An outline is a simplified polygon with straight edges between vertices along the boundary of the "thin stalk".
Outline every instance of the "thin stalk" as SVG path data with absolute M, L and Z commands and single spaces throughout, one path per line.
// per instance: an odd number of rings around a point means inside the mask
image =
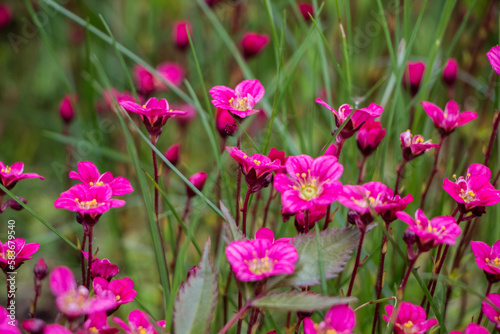
M 88 229 L 88 262 L 87 260 L 88 265 L 87 270 L 86 285 L 87 289 L 90 289 L 91 279 L 91 266 L 93 259 L 93 230 L 94 226 L 89 224 Z
M 359 168 L 359 172 L 357 181 L 357 185 L 361 184 L 363 181 L 363 171 L 365 164 L 366 160 L 366 156 L 364 154 L 361 162 L 358 167 Z
M 35 285 L 34 290 L 35 288 L 35 294 L 32 306 L 29 317 L 32 318 L 34 318 L 36 313 L 37 302 L 41 292 L 41 281 L 35 278 Z
M 422 195 L 420 207 L 422 210 L 424 209 L 426 197 L 431 186 L 433 179 L 436 174 L 438 170 L 439 155 L 445 138 L 447 138 L 445 136 L 441 136 L 439 147 L 436 148 L 435 153 L 435 157 L 432 171 L 425 189 Z
M 485 166 L 489 167 L 490 159 L 493 146 L 496 136 L 500 122 L 500 115 L 497 110 L 496 112 L 495 110 L 495 116 L 492 131 L 489 142 L 487 150 L 486 149 L 484 164 Z
M 378 271 L 376 285 L 376 300 L 380 299 L 383 287 L 384 275 L 385 277 L 384 269 L 385 257 L 387 252 L 388 244 L 388 239 L 384 234 L 382 237 L 382 241 L 381 254 L 380 258 Z M 372 330 L 372 334 L 376 332 L 377 328 L 377 324 L 379 319 L 379 315 L 380 305 L 378 302 L 375 307 L 374 317 L 373 321 Z M 386 230 L 389 231 L 389 224 L 386 223 Z
M 230 321 L 225 324 L 223 328 L 219 331 L 219 334 L 225 334 L 232 326 L 237 320 L 238 322 L 238 328 L 237 333 L 239 334 L 241 331 L 241 324 L 242 320 L 241 318 L 246 311 L 250 308 L 250 302 L 247 302 L 244 306 L 240 308 L 238 312 L 233 316 Z
M 398 292 L 397 294 L 398 300 L 403 300 L 404 292 L 405 289 L 410 275 L 413 269 L 414 265 L 420 254 L 419 252 L 414 258 L 410 260 L 407 271 L 401 284 L 399 288 L 398 287 Z
M 172 267 L 173 268 L 175 268 L 179 252 L 179 248 L 181 243 L 183 234 L 181 233 L 183 232 L 181 224 L 178 224 L 177 238 L 176 241 L 174 256 Z M 184 223 L 186 219 L 188 214 L 189 214 L 191 202 L 191 196 L 188 196 L 186 201 L 185 208 L 182 218 L 182 220 Z
M 244 236 L 247 236 L 247 228 L 246 226 L 247 218 L 248 204 L 251 193 L 251 191 L 250 187 L 248 187 L 246 193 L 243 206 L 241 210 L 242 212 L 242 231 Z
M 339 158 L 345 142 L 345 139 L 342 138 L 340 133 L 339 136 L 337 138 L 338 142 L 337 143 L 337 148 L 336 157 Z
M 329 205 L 328 204 L 326 213 L 325 222 L 323 228 L 323 230 L 329 229 L 328 228 L 330 221 L 331 205 Z
M 309 233 L 309 215 L 310 211 L 308 208 L 304 213 L 304 220 L 305 224 L 304 231 L 305 234 Z
M 486 295 L 487 297 L 490 292 L 492 286 L 492 282 L 488 282 L 488 285 L 485 293 L 485 297 Z M 483 315 L 483 311 L 481 307 L 480 313 L 478 317 L 477 324 L 480 324 L 482 320 L 484 313 Z
M 362 246 L 366 230 L 365 228 L 361 229 L 360 230 L 361 233 L 357 252 L 357 253 L 355 262 L 348 290 L 346 297 L 352 296 L 351 295 L 355 279 L 359 266 L 360 262 L 360 258 Z
M 399 188 L 400 180 L 401 180 L 405 165 L 406 165 L 407 161 L 403 159 L 403 161 L 398 165 L 397 170 L 397 176 L 394 190 L 394 194 L 397 195 L 399 194 L 398 190 Z
M 235 218 L 236 226 L 239 226 L 240 216 L 240 206 L 241 194 L 241 190 L 242 172 L 240 164 L 238 167 L 237 183 L 236 198 L 236 207 Z M 237 143 L 237 148 L 240 149 L 241 143 L 241 136 L 238 136 Z

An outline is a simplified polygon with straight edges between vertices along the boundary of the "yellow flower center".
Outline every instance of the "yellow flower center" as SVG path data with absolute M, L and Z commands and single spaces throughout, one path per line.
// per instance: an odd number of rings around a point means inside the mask
M 7 173 L 10 173 L 11 171 L 11 167 L 6 165 L 4 169 L 3 167 L 1 170 L 1 172 Z
M 259 275 L 272 270 L 277 260 L 272 261 L 268 256 L 268 250 L 266 250 L 266 254 L 264 258 L 258 258 L 256 252 L 253 252 L 254 257 L 253 259 L 249 261 L 245 259 L 244 261 L 248 266 L 250 271 L 255 274 Z
M 74 201 L 78 203 L 80 208 L 83 209 L 92 209 L 100 206 L 104 204 L 102 203 L 98 203 L 96 199 L 92 199 L 91 201 L 79 201 L 78 197 L 77 199 L 76 197 Z

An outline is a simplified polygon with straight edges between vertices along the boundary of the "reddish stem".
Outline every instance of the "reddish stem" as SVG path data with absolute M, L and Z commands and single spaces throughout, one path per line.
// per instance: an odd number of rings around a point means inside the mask
M 323 230 L 327 230 L 330 222 L 331 205 L 329 205 L 328 204 L 326 213 L 325 222 L 323 228 Z
M 382 237 L 382 245 L 378 271 L 377 277 L 376 288 L 376 300 L 380 299 L 383 287 L 384 269 L 385 258 L 387 251 L 388 243 L 388 239 L 385 234 Z M 375 307 L 374 318 L 372 328 L 372 334 L 376 333 L 377 325 L 379 318 L 380 303 L 376 303 Z M 389 231 L 389 224 L 386 224 L 386 230 Z
M 435 153 L 435 157 L 432 171 L 425 189 L 422 195 L 420 206 L 422 210 L 424 209 L 426 197 L 431 186 L 433 179 L 435 176 L 438 170 L 439 155 L 445 138 L 447 138 L 445 136 L 441 136 L 440 142 L 438 147 L 436 148 Z
M 398 193 L 400 181 L 401 180 L 405 165 L 406 165 L 407 161 L 403 159 L 403 161 L 398 165 L 397 170 L 397 176 L 394 191 L 395 196 L 399 194 L 399 191 Z
M 500 122 L 500 115 L 497 110 L 496 112 L 495 110 L 495 116 L 492 131 L 487 149 L 485 155 L 484 165 L 488 167 L 489 167 L 490 159 L 493 146 L 496 136 Z
M 87 278 L 86 285 L 87 289 L 90 289 L 91 280 L 91 265 L 93 261 L 93 248 L 92 250 L 93 242 L 93 229 L 94 227 L 92 225 L 88 225 L 88 257 Z
M 355 279 L 358 269 L 360 263 L 360 259 L 362 247 L 363 242 L 366 231 L 366 229 L 364 228 L 360 230 L 361 234 L 357 251 L 356 259 L 351 277 L 349 286 L 348 291 L 346 296 L 351 296 L 352 291 Z
M 398 300 L 403 300 L 404 292 L 405 289 L 410 275 L 412 271 L 416 261 L 417 260 L 420 253 L 417 253 L 415 257 L 412 259 L 410 261 L 407 271 L 401 284 L 399 288 L 398 289 L 398 295 L 397 293 Z
M 359 169 L 359 173 L 357 181 L 357 185 L 361 184 L 363 181 L 363 171 L 365 164 L 366 160 L 366 156 L 364 154 L 362 160 L 358 167 Z
M 85 247 L 87 236 L 86 232 L 84 230 L 84 233 L 80 251 L 81 266 L 82 274 L 82 284 L 85 284 L 86 280 L 85 263 L 84 259 L 84 255 L 83 251 L 85 250 Z
M 248 187 L 246 193 L 243 206 L 241 210 L 242 212 L 242 231 L 244 236 L 247 236 L 247 230 L 246 226 L 247 218 L 248 205 L 249 199 L 251 194 L 250 187 Z
M 240 216 L 240 208 L 241 190 L 242 172 L 241 167 L 242 166 L 238 165 L 237 185 L 236 196 L 236 210 L 235 214 L 236 216 L 235 218 L 236 226 L 239 226 Z M 241 143 L 241 136 L 238 136 L 237 143 L 237 148 L 240 149 Z
M 492 282 L 488 282 L 488 285 L 485 293 L 485 297 L 486 295 L 487 297 L 490 292 L 492 286 Z M 480 324 L 482 320 L 484 314 L 483 313 L 482 307 L 477 321 L 477 324 Z

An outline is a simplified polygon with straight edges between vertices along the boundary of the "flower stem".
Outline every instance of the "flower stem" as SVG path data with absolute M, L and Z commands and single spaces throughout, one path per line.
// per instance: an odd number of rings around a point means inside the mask
M 244 314 L 250 307 L 250 303 L 248 301 L 244 306 L 240 308 L 238 312 L 229 320 L 219 332 L 219 334 L 225 334 L 232 326 L 237 320 L 238 322 L 238 328 L 237 333 L 241 333 L 241 324 L 242 320 L 241 318 Z
M 394 191 L 395 196 L 399 194 L 398 190 L 399 188 L 400 180 L 401 180 L 405 165 L 406 165 L 407 161 L 403 159 L 403 161 L 398 165 L 397 170 L 397 176 Z
M 388 244 L 388 238 L 383 233 L 382 240 L 382 245 L 378 271 L 377 277 L 376 288 L 376 300 L 380 299 L 383 287 L 383 283 L 385 274 L 384 269 L 385 257 L 387 252 Z M 377 324 L 379 319 L 379 315 L 380 305 L 378 302 L 375 307 L 374 317 L 373 321 L 372 330 L 372 334 L 376 332 L 377 328 Z M 386 230 L 389 231 L 389 224 L 386 223 Z
M 357 185 L 360 185 L 363 181 L 363 171 L 365 164 L 366 160 L 366 156 L 364 154 L 361 162 L 358 167 L 359 169 L 359 173 L 357 181 Z
M 80 252 L 81 265 L 82 275 L 82 284 L 85 284 L 86 280 L 85 264 L 83 251 L 84 251 L 86 243 L 87 235 L 87 234 L 88 233 L 84 232 Z
M 236 210 L 235 214 L 236 216 L 235 218 L 236 226 L 239 226 L 240 216 L 240 209 L 241 191 L 242 171 L 240 164 L 238 167 L 237 183 L 236 198 Z M 241 143 L 241 136 L 238 136 L 237 143 L 237 148 L 240 149 Z
M 492 282 L 488 282 L 488 285 L 485 293 L 485 297 L 486 295 L 487 297 L 490 292 L 492 286 Z M 477 324 L 480 324 L 482 320 L 484 313 L 483 315 L 483 311 L 481 307 L 480 313 L 478 317 Z
M 270 190 L 269 197 L 265 207 L 264 208 L 263 226 L 264 227 L 266 227 L 267 220 L 269 208 L 274 195 L 274 186 L 271 185 Z
M 344 145 L 345 141 L 346 140 L 341 137 L 341 134 L 339 134 L 337 138 L 337 147 L 336 156 L 339 160 L 340 155 Z
M 177 236 L 176 240 L 174 256 L 172 267 L 173 268 L 175 268 L 177 259 L 178 258 L 179 250 L 183 235 L 183 230 L 180 224 L 178 224 Z M 185 222 L 190 210 L 191 198 L 192 197 L 188 196 L 186 201 L 185 208 L 182 218 L 182 222 L 186 223 Z
M 325 222 L 323 228 L 323 230 L 327 230 L 330 222 L 331 205 L 331 204 L 327 206 L 326 214 L 325 218 Z
M 246 224 L 247 220 L 248 204 L 251 193 L 251 191 L 250 187 L 248 187 L 246 193 L 243 206 L 241 210 L 242 212 L 242 231 L 244 236 L 247 236 L 247 231 Z
M 417 253 L 414 257 L 414 258 L 410 260 L 407 270 L 407 271 L 401 284 L 398 290 L 397 296 L 398 300 L 403 300 L 404 292 L 405 289 L 410 275 L 412 271 L 416 261 L 418 258 L 420 254 L 421 253 Z
M 366 231 L 365 227 L 364 229 L 360 229 L 361 234 L 357 251 L 357 253 L 354 266 L 349 285 L 348 291 L 346 296 L 351 296 L 352 291 L 355 279 L 358 269 L 360 262 L 361 251 L 364 238 Z
M 495 116 L 492 131 L 487 149 L 485 155 L 484 165 L 488 167 L 489 167 L 490 159 L 493 146 L 496 136 L 500 122 L 500 115 L 497 110 L 496 112 L 495 110 Z
M 445 136 L 441 136 L 439 147 L 436 148 L 435 153 L 435 157 L 432 171 L 425 189 L 422 195 L 420 206 L 422 210 L 424 209 L 426 197 L 431 186 L 433 179 L 435 176 L 438 170 L 439 155 L 445 138 Z
M 35 278 L 35 287 L 34 285 L 35 294 L 31 311 L 29 316 L 30 318 L 34 318 L 36 312 L 37 302 L 41 292 L 41 281 Z
M 92 250 L 93 244 L 93 230 L 94 226 L 92 225 L 88 225 L 88 259 L 87 263 L 88 263 L 87 271 L 87 275 L 86 280 L 87 278 L 86 284 L 86 288 L 90 290 L 91 280 L 91 266 L 93 259 L 93 248 Z

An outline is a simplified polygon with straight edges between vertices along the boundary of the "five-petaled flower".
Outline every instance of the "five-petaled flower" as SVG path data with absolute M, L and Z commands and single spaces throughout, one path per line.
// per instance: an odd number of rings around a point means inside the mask
M 456 238 L 460 235 L 461 229 L 452 216 L 446 216 L 436 217 L 429 220 L 421 209 L 417 209 L 415 213 L 415 219 L 405 212 L 401 211 L 396 213 L 396 217 L 409 225 L 408 230 L 414 233 L 418 237 L 417 242 L 420 251 L 423 252 L 427 251 L 439 244 L 453 245 L 456 241 Z
M 410 161 L 423 154 L 433 148 L 436 148 L 440 146 L 439 144 L 432 144 L 431 140 L 425 141 L 422 135 L 412 135 L 410 130 L 401 133 L 400 138 L 403 156 L 404 160 Z
M 394 330 L 396 334 L 404 334 L 409 333 L 424 334 L 432 327 L 434 326 L 439 322 L 435 319 L 426 320 L 427 316 L 425 311 L 422 307 L 406 302 L 401 302 L 399 311 L 394 321 Z M 395 308 L 391 305 L 387 305 L 385 308 L 387 315 L 382 315 L 385 322 L 390 322 Z
M 278 192 L 282 193 L 282 200 L 284 212 L 295 213 L 309 209 L 316 205 L 328 205 L 336 200 L 342 188 L 341 183 L 337 181 L 341 176 L 343 172 L 343 167 L 335 156 L 321 156 L 315 159 L 306 155 L 301 155 L 297 156 L 292 156 L 288 158 L 285 165 L 288 176 L 284 174 L 277 174 L 274 179 L 274 186 Z
M 93 286 L 95 295 L 100 297 L 104 297 L 108 298 L 110 295 L 114 296 L 116 303 L 115 308 L 122 304 L 129 303 L 133 301 L 137 293 L 134 289 L 134 282 L 128 277 L 126 277 L 109 282 L 105 279 L 99 277 L 95 277 L 93 281 Z
M 125 109 L 131 112 L 139 114 L 145 125 L 148 132 L 152 138 L 153 145 L 155 144 L 158 136 L 162 133 L 162 128 L 170 117 L 174 117 L 178 115 L 183 115 L 187 112 L 170 109 L 167 100 L 165 99 L 150 98 L 144 105 L 140 105 L 134 102 L 128 101 L 122 101 L 118 103 Z
M 209 92 L 213 98 L 212 102 L 215 107 L 227 110 L 239 118 L 244 118 L 260 111 L 254 107 L 263 97 L 265 93 L 265 90 L 261 83 L 256 79 L 253 80 L 244 80 L 236 86 L 234 90 L 225 86 L 214 86 Z
M 458 127 L 463 125 L 477 118 L 477 113 L 470 111 L 466 111 L 461 114 L 458 105 L 455 101 L 451 100 L 446 105 L 444 111 L 436 105 L 432 103 L 428 102 L 420 102 L 428 116 L 431 118 L 439 132 L 442 137 L 448 136 L 451 133 Z
M 487 301 L 483 301 L 482 304 L 482 310 L 485 315 L 491 322 L 495 323 L 497 329 L 500 330 L 500 313 L 498 310 L 500 307 L 500 294 L 495 293 L 491 293 L 486 296 Z M 490 305 L 491 302 L 494 305 Z
M 225 249 L 226 256 L 237 279 L 241 281 L 258 281 L 271 276 L 289 274 L 294 273 L 294 265 L 298 258 L 298 253 L 294 246 L 290 243 L 291 239 L 280 239 L 274 240 L 274 235 L 270 229 L 259 229 L 254 240 L 239 240 L 231 242 Z
M 477 216 L 479 216 L 485 213 L 485 207 L 497 204 L 500 200 L 500 191 L 495 189 L 493 185 L 489 181 L 491 177 L 491 172 L 489 168 L 480 164 L 472 164 L 468 169 L 465 177 L 461 176 L 457 178 L 455 174 L 453 176 L 456 180 L 455 182 L 445 179 L 443 183 L 443 189 L 458 203 L 459 207 L 462 212 L 471 212 Z
M 355 312 L 347 305 L 335 305 L 326 314 L 323 321 L 319 323 L 314 323 L 309 317 L 304 319 L 304 334 L 351 334 L 356 322 Z
M 483 269 L 487 277 L 490 282 L 496 282 L 500 281 L 500 240 L 495 242 L 492 247 L 485 243 L 481 241 L 471 241 L 470 245 L 475 256 L 476 262 L 479 268 Z
M 32 255 L 38 251 L 40 246 L 38 243 L 26 243 L 25 239 L 19 238 L 15 238 L 4 243 L 0 242 L 0 268 L 5 272 L 10 272 L 14 271 L 22 265 L 26 261 L 33 258 Z
M 24 164 L 21 162 L 17 162 L 9 166 L 0 161 L 0 183 L 8 189 L 12 189 L 16 185 L 19 180 L 30 178 L 40 178 L 42 181 L 45 178 L 35 173 L 23 173 L 24 169 Z M 4 191 L 0 190 L 0 195 L 2 195 Z

